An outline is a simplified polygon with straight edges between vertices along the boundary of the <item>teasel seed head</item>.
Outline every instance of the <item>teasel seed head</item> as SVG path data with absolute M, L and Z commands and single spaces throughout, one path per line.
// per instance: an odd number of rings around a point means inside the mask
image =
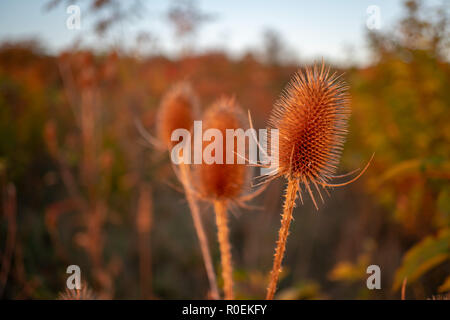
M 293 77 L 274 106 L 269 122 L 269 127 L 279 129 L 279 147 L 278 151 L 279 167 L 276 175 L 299 180 L 304 183 L 326 183 L 336 171 L 347 132 L 348 122 L 351 113 L 348 86 L 335 74 L 330 75 L 330 71 L 322 62 L 322 67 L 306 68 L 305 72 L 297 72 Z
M 268 181 L 282 175 L 288 180 L 281 223 L 266 299 L 270 300 L 274 298 L 284 255 L 297 194 L 303 203 L 301 185 L 305 186 L 317 210 L 318 208 L 312 189 L 313 184 L 321 199 L 324 201 L 319 188 L 342 186 L 357 180 L 364 172 L 370 163 L 354 178 L 344 183 L 332 184 L 327 181 L 333 178 L 338 178 L 334 174 L 336 170 L 347 132 L 348 122 L 350 115 L 350 101 L 347 86 L 335 73 L 331 75 L 329 70 L 322 61 L 321 67 L 306 68 L 304 73 L 300 72 L 296 73 L 276 103 L 269 120 L 269 127 L 278 130 L 278 154 L 272 156 L 278 157 L 278 164 Z M 269 141 L 271 131 L 269 130 Z
M 240 129 L 244 128 L 245 120 L 242 110 L 236 102 L 234 98 L 222 97 L 215 102 L 203 115 L 203 132 L 211 128 L 217 129 L 221 132 L 223 139 L 223 163 L 219 164 L 215 163 L 211 164 L 202 163 L 197 169 L 199 187 L 198 188 L 202 196 L 208 199 L 215 200 L 231 200 L 235 199 L 242 193 L 247 177 L 247 167 L 243 164 L 237 164 L 236 157 L 233 164 L 226 164 L 226 153 L 231 151 L 226 149 L 226 129 Z M 237 153 L 237 143 L 234 143 L 234 148 L 233 152 Z M 203 142 L 203 148 L 205 148 L 210 142 Z
M 169 89 L 163 98 L 157 115 L 157 135 L 161 142 L 169 149 L 174 146 L 177 142 L 171 141 L 172 132 L 177 129 L 185 129 L 190 130 L 199 113 L 199 107 L 198 100 L 191 86 L 188 82 L 180 82 Z

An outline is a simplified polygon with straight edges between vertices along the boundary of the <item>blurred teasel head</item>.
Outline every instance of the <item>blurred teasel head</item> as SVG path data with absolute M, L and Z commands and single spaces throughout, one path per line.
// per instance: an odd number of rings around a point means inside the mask
M 227 150 L 227 138 L 226 129 L 232 129 L 234 130 L 243 128 L 245 123 L 243 113 L 240 107 L 236 102 L 234 98 L 228 98 L 224 97 L 217 100 L 203 115 L 203 131 L 206 133 L 209 129 L 216 130 L 217 134 L 210 143 L 207 141 L 203 142 L 203 152 L 208 154 L 213 142 L 215 145 L 215 150 L 211 150 L 211 156 L 216 158 L 216 162 L 208 164 L 204 159 L 202 165 L 198 167 L 199 189 L 202 196 L 208 199 L 219 200 L 232 200 L 238 197 L 242 191 L 246 180 L 247 167 L 243 164 L 238 164 L 236 160 L 237 146 L 236 140 L 233 144 L 233 150 Z M 234 157 L 234 162 L 230 164 L 225 159 L 231 155 Z
M 231 249 L 229 234 L 227 210 L 231 202 L 240 203 L 241 197 L 247 177 L 246 165 L 237 162 L 238 150 L 235 133 L 241 131 L 244 125 L 244 118 L 241 110 L 234 98 L 220 98 L 203 115 L 202 123 L 204 132 L 202 145 L 203 161 L 197 168 L 199 191 L 201 197 L 214 204 L 219 245 L 221 256 L 223 286 L 225 300 L 234 299 L 233 280 L 233 271 Z
M 199 113 L 199 107 L 198 100 L 191 86 L 188 82 L 180 82 L 172 87 L 164 96 L 158 111 L 157 118 L 157 135 L 161 142 L 169 149 L 175 145 L 178 141 L 171 141 L 172 132 L 177 129 L 183 129 L 190 130 Z

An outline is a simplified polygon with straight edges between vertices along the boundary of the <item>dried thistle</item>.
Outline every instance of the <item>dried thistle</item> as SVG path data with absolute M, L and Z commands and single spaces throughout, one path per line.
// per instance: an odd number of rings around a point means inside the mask
M 160 141 L 170 150 L 176 142 L 171 141 L 172 132 L 177 129 L 185 129 L 190 130 L 199 112 L 198 100 L 191 87 L 187 82 L 182 82 L 174 86 L 164 97 L 157 116 L 157 131 Z M 210 294 L 215 299 L 219 299 L 217 283 L 211 256 L 206 235 L 201 218 L 198 204 L 192 191 L 190 167 L 183 162 L 179 166 L 179 172 L 178 177 L 183 186 L 194 224 L 207 274 L 210 287 Z
M 224 138 L 222 142 L 222 163 L 202 164 L 199 168 L 199 189 L 202 196 L 208 199 L 222 200 L 226 201 L 238 198 L 242 192 L 246 177 L 247 169 L 245 165 L 236 163 L 230 164 L 226 164 L 226 153 L 231 151 L 237 153 L 237 144 L 234 144 L 234 150 L 226 150 L 226 139 Z M 242 129 L 244 124 L 242 111 L 233 98 L 221 98 L 210 107 L 205 113 L 203 117 L 203 130 L 216 129 L 220 131 L 222 137 L 226 137 L 226 129 Z M 208 142 L 203 142 L 203 150 L 210 143 Z
M 225 299 L 233 299 L 234 295 L 233 290 L 231 246 L 229 240 L 229 233 L 227 211 L 229 203 L 233 201 L 240 202 L 239 197 L 242 192 L 247 173 L 245 165 L 236 163 L 230 164 L 226 164 L 226 152 L 230 152 L 226 147 L 226 142 L 223 138 L 222 145 L 218 144 L 222 149 L 222 163 L 216 163 L 208 164 L 203 162 L 198 168 L 197 172 L 198 178 L 198 189 L 201 197 L 213 203 L 215 212 L 219 246 L 221 254 L 222 276 L 224 283 L 224 289 Z M 241 110 L 233 98 L 221 98 L 211 106 L 203 116 L 203 130 L 214 129 L 219 130 L 222 137 L 226 137 L 226 129 L 238 129 L 243 127 L 243 118 Z M 203 151 L 208 143 L 204 142 Z M 236 144 L 234 144 L 234 152 L 236 152 Z
M 185 129 L 190 130 L 199 113 L 198 100 L 191 87 L 187 82 L 182 82 L 173 86 L 164 96 L 157 115 L 157 133 L 158 137 L 164 144 L 169 149 L 174 146 L 177 142 L 171 141 L 171 135 L 174 130 L 179 129 Z
M 269 127 L 279 130 L 279 145 L 278 152 L 279 166 L 270 179 L 283 176 L 288 180 L 282 217 L 270 281 L 267 291 L 266 299 L 273 299 L 275 293 L 284 253 L 295 201 L 298 192 L 303 203 L 300 185 L 303 185 L 309 194 L 316 208 L 317 206 L 312 189 L 313 185 L 323 202 L 320 186 L 327 192 L 326 187 L 346 185 L 360 177 L 367 167 L 355 178 L 345 183 L 339 184 L 330 184 L 329 179 L 336 178 L 335 174 L 347 132 L 348 122 L 350 115 L 350 101 L 346 84 L 335 73 L 330 76 L 330 71 L 322 62 L 322 67 L 306 68 L 305 73 L 297 72 L 293 77 L 274 106 L 269 122 Z

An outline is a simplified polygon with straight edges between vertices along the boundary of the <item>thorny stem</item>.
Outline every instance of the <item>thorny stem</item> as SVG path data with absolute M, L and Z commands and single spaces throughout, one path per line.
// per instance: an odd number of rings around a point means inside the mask
M 229 234 L 226 203 L 218 200 L 214 202 L 214 207 L 215 211 L 219 245 L 221 254 L 222 274 L 223 279 L 224 283 L 224 296 L 225 300 L 230 300 L 234 299 L 233 286 L 232 272 L 232 267 L 231 246 L 229 240 Z
M 287 239 L 289 233 L 289 229 L 290 223 L 292 219 L 292 214 L 295 203 L 296 196 L 298 189 L 298 181 L 295 179 L 289 178 L 286 190 L 285 199 L 282 217 L 281 222 L 281 226 L 279 230 L 279 237 L 277 242 L 277 246 L 275 252 L 272 271 L 271 272 L 270 282 L 267 291 L 266 300 L 272 300 L 274 297 L 280 272 L 281 272 L 281 266 L 284 255 Z
M 220 299 L 217 283 L 216 276 L 214 270 L 207 239 L 200 215 L 198 204 L 193 195 L 190 186 L 190 173 L 189 168 L 186 164 L 180 163 L 181 181 L 185 191 L 186 197 L 190 210 L 199 242 L 210 286 L 211 295 L 213 299 L 217 300 Z

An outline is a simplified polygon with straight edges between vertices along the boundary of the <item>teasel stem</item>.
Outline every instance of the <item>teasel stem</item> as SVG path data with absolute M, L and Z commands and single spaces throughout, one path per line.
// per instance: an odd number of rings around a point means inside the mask
M 136 225 L 138 233 L 139 264 L 140 282 L 140 293 L 142 298 L 146 299 L 150 299 L 153 297 L 152 290 L 152 266 L 151 259 L 150 238 L 153 221 L 153 201 L 152 190 L 150 184 L 142 182 L 140 186 L 136 219 Z
M 278 281 L 281 270 L 281 266 L 284 255 L 287 239 L 289 233 L 289 229 L 292 218 L 292 213 L 295 206 L 295 202 L 296 196 L 298 189 L 298 180 L 289 177 L 286 190 L 285 199 L 282 217 L 281 222 L 281 226 L 279 230 L 279 237 L 278 239 L 274 257 L 273 266 L 270 277 L 270 282 L 267 291 L 266 300 L 272 300 L 276 291 Z
M 219 244 L 220 248 L 222 269 L 222 276 L 224 283 L 224 300 L 234 300 L 232 271 L 232 265 L 231 246 L 229 240 L 229 234 L 227 212 L 226 202 L 217 199 L 214 203 Z
M 190 170 L 188 164 L 182 163 L 178 166 L 180 167 L 181 181 L 184 188 L 186 197 L 190 210 L 194 224 L 204 262 L 207 275 L 210 287 L 210 293 L 212 298 L 216 300 L 220 299 L 220 297 L 215 273 L 209 248 L 208 242 L 202 221 L 201 219 L 200 212 L 197 201 L 192 193 L 190 183 Z

